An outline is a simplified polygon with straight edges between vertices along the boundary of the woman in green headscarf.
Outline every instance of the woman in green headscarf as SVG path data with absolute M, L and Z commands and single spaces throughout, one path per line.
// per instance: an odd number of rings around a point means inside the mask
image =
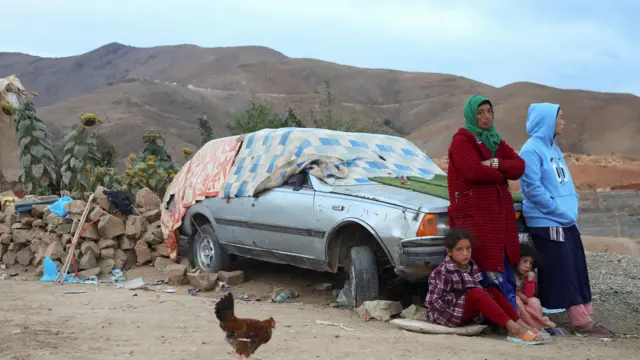
M 448 188 L 450 197 L 449 220 L 451 228 L 463 228 L 472 233 L 476 239 L 473 249 L 472 258 L 483 272 L 483 284 L 493 296 L 504 295 L 516 309 L 514 265 L 519 261 L 519 240 L 513 203 L 508 186 L 508 180 L 518 180 L 524 172 L 525 163 L 512 148 L 503 141 L 495 128 L 493 106 L 489 100 L 482 96 L 471 96 L 464 107 L 465 127 L 459 129 L 453 137 L 448 153 L 449 158 L 448 173 Z

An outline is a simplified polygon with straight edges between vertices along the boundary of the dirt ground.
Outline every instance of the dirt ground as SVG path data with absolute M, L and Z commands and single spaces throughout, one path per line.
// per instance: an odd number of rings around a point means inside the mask
M 109 359 L 120 358 L 143 359 L 234 359 L 213 314 L 215 301 L 224 293 L 211 292 L 188 295 L 188 285 L 176 288 L 168 285 L 153 286 L 148 291 L 116 289 L 111 284 L 89 285 L 39 283 L 30 268 L 27 272 L 15 268 L 20 274 L 12 279 L 0 281 L 0 359 Z M 553 344 L 531 347 L 511 344 L 496 336 L 470 338 L 417 334 L 400 330 L 389 324 L 360 319 L 353 311 L 327 306 L 333 298 L 330 291 L 314 290 L 318 284 L 332 280 L 325 274 L 303 271 L 292 272 L 286 267 L 275 266 L 267 271 L 247 271 L 248 281 L 229 290 L 235 294 L 247 294 L 248 300 L 236 300 L 238 314 L 245 317 L 264 318 L 272 315 L 278 323 L 272 341 L 258 349 L 257 359 L 413 359 L 554 359 L 569 355 L 577 359 L 633 359 L 640 350 L 640 342 L 632 339 L 616 339 L 612 341 L 571 336 L 555 339 Z M 266 301 L 274 288 L 285 285 L 301 295 L 291 303 L 277 304 Z M 141 276 L 149 283 L 163 277 L 152 266 L 127 271 L 128 280 Z M 354 330 L 349 331 L 336 327 L 317 324 L 316 319 L 342 324 Z M 64 294 L 60 291 L 85 289 L 88 293 Z M 177 293 L 166 293 L 166 289 L 176 289 Z

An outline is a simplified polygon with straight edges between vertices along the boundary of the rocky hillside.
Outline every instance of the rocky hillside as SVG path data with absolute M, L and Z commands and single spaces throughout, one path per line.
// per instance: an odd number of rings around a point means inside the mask
M 542 101 L 559 102 L 565 110 L 569 128 L 563 145 L 566 151 L 597 154 L 615 152 L 640 156 L 640 143 L 630 140 L 640 133 L 640 96 L 557 89 L 535 84 L 519 83 L 497 88 L 458 76 L 432 73 L 413 73 L 389 70 L 358 68 L 310 59 L 292 59 L 274 50 L 261 47 L 206 48 L 189 45 L 138 48 L 112 43 L 82 55 L 64 58 L 44 58 L 14 53 L 0 53 L 0 76 L 16 73 L 27 89 L 41 94 L 35 101 L 40 115 L 58 138 L 75 123 L 82 112 L 95 112 L 105 120 L 102 130 L 115 145 L 123 159 L 129 151 L 139 151 L 141 135 L 150 127 L 161 128 L 167 138 L 167 146 L 176 160 L 181 160 L 180 148 L 185 145 L 194 147 L 199 142 L 195 119 L 204 112 L 209 116 L 221 136 L 228 134 L 226 125 L 232 114 L 253 98 L 269 99 L 280 111 L 291 105 L 302 118 L 322 96 L 325 79 L 331 78 L 333 92 L 338 102 L 337 109 L 346 117 L 354 117 L 369 126 L 391 134 L 407 136 L 434 157 L 444 156 L 451 135 L 462 123 L 462 106 L 470 94 L 483 94 L 492 99 L 496 107 L 497 126 L 503 137 L 518 148 L 525 139 L 524 124 L 528 103 Z

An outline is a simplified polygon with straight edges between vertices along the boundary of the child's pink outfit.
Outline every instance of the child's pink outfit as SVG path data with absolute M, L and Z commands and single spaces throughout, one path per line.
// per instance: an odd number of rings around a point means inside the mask
M 518 314 L 523 321 L 528 325 L 537 329 L 556 328 L 556 324 L 549 320 L 549 318 L 543 315 L 542 307 L 539 299 L 535 297 L 536 279 L 530 280 L 527 278 L 522 279 L 518 276 L 516 276 L 517 291 L 521 292 L 530 299 L 526 305 L 520 298 L 516 296 L 516 302 L 518 309 Z

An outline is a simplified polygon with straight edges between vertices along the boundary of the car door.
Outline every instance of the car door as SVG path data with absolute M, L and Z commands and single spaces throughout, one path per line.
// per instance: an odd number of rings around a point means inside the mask
M 312 267 L 308 262 L 314 262 L 324 259 L 324 232 L 315 228 L 314 213 L 314 204 L 315 192 L 307 176 L 300 190 L 294 190 L 294 186 L 286 185 L 266 191 L 254 198 L 247 227 L 252 232 L 251 240 L 254 247 L 270 250 L 277 259 L 272 259 L 279 262 L 283 262 L 305 267 Z

